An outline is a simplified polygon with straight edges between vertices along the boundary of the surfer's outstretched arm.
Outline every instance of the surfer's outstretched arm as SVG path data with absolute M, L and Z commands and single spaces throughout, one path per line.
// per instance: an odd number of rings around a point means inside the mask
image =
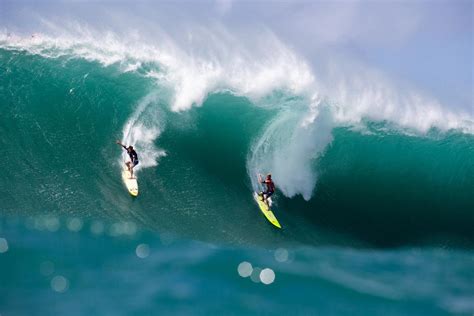
M 125 145 L 124 145 L 118 140 L 117 139 L 116 143 L 123 147 L 125 149 L 127 149 Z

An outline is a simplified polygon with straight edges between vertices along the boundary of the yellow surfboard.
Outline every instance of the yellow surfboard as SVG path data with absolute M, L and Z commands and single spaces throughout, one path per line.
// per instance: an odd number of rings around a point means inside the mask
M 279 228 L 281 228 L 281 226 L 280 224 L 271 210 L 268 206 L 256 192 L 254 192 L 254 198 L 258 205 L 260 209 L 270 223 Z
M 134 174 L 134 177 L 132 179 L 131 176 L 130 172 L 126 167 L 122 172 L 122 178 L 124 183 L 127 188 L 128 192 L 133 196 L 135 197 L 138 196 L 138 184 L 136 176 Z

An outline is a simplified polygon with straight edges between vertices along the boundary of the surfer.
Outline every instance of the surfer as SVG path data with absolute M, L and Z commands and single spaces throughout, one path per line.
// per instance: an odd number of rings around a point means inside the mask
M 136 152 L 133 147 L 134 146 L 128 146 L 128 147 L 124 145 L 118 140 L 117 139 L 116 143 L 123 147 L 127 152 L 130 158 L 130 161 L 128 161 L 125 163 L 127 167 L 130 172 L 130 178 L 133 178 L 133 168 L 139 163 L 138 156 Z
M 263 201 L 270 207 L 268 199 L 272 195 L 273 195 L 275 190 L 275 186 L 272 180 L 271 175 L 272 174 L 268 174 L 265 180 L 262 180 L 262 178 L 260 174 L 259 176 L 259 180 L 261 184 L 265 184 L 266 188 L 267 189 L 263 192 L 259 192 L 261 193 L 258 195 L 262 196 L 262 201 Z

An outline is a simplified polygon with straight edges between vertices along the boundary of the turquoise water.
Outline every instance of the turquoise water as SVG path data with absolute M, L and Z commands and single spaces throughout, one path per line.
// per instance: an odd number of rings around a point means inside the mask
M 173 87 L 146 76 L 152 71 L 161 72 L 159 67 L 147 63 L 133 71 L 124 71 L 120 64 L 106 65 L 67 54 L 51 58 L 16 49 L 0 49 L 0 148 L 2 174 L 0 178 L 1 203 L 0 250 L 0 315 L 45 314 L 237 314 L 412 315 L 472 314 L 474 310 L 474 264 L 472 228 L 474 224 L 474 136 L 457 130 L 442 131 L 434 127 L 425 135 L 399 128 L 390 122 L 364 121 L 364 127 L 326 123 L 324 108 L 309 137 L 296 125 L 306 111 L 305 98 L 279 89 L 258 100 L 223 89 L 209 92 L 203 102 L 185 111 L 171 111 L 169 105 L 174 102 Z M 252 198 L 256 171 L 273 173 L 278 188 L 274 210 L 284 229 L 276 231 L 260 214 Z M 138 173 L 140 196 L 134 200 L 127 194 L 120 178 L 121 154 L 116 138 L 135 145 L 142 162 Z M 256 267 L 273 269 L 275 281 L 267 286 L 238 275 L 237 266 L 245 261 Z M 283 156 L 274 155 L 274 148 L 290 148 Z M 138 249 L 149 249 L 143 259 Z
M 76 223 L 72 220 L 57 222 L 49 220 L 32 221 L 22 224 L 17 221 L 2 221 L 2 235 L 9 238 L 9 251 L 2 253 L 1 286 L 2 295 L 0 301 L 3 315 L 43 314 L 69 314 L 73 315 L 96 314 L 124 315 L 147 314 L 254 314 L 391 315 L 468 315 L 472 308 L 473 255 L 465 252 L 436 248 L 407 248 L 387 250 L 341 248 L 337 247 L 304 247 L 277 249 L 226 246 L 180 239 L 170 234 L 134 232 L 132 228 L 122 229 L 96 221 Z M 243 262 L 248 262 L 255 268 L 271 268 L 275 274 L 274 282 L 268 285 L 253 282 L 258 278 L 239 276 L 237 268 Z M 145 244 L 147 251 L 139 251 Z

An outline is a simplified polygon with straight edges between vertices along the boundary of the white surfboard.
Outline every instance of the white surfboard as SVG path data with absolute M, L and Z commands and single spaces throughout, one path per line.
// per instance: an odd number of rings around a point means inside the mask
M 138 196 L 138 182 L 135 173 L 132 179 L 130 171 L 126 168 L 122 171 L 122 178 L 125 185 L 130 194 L 135 197 Z

